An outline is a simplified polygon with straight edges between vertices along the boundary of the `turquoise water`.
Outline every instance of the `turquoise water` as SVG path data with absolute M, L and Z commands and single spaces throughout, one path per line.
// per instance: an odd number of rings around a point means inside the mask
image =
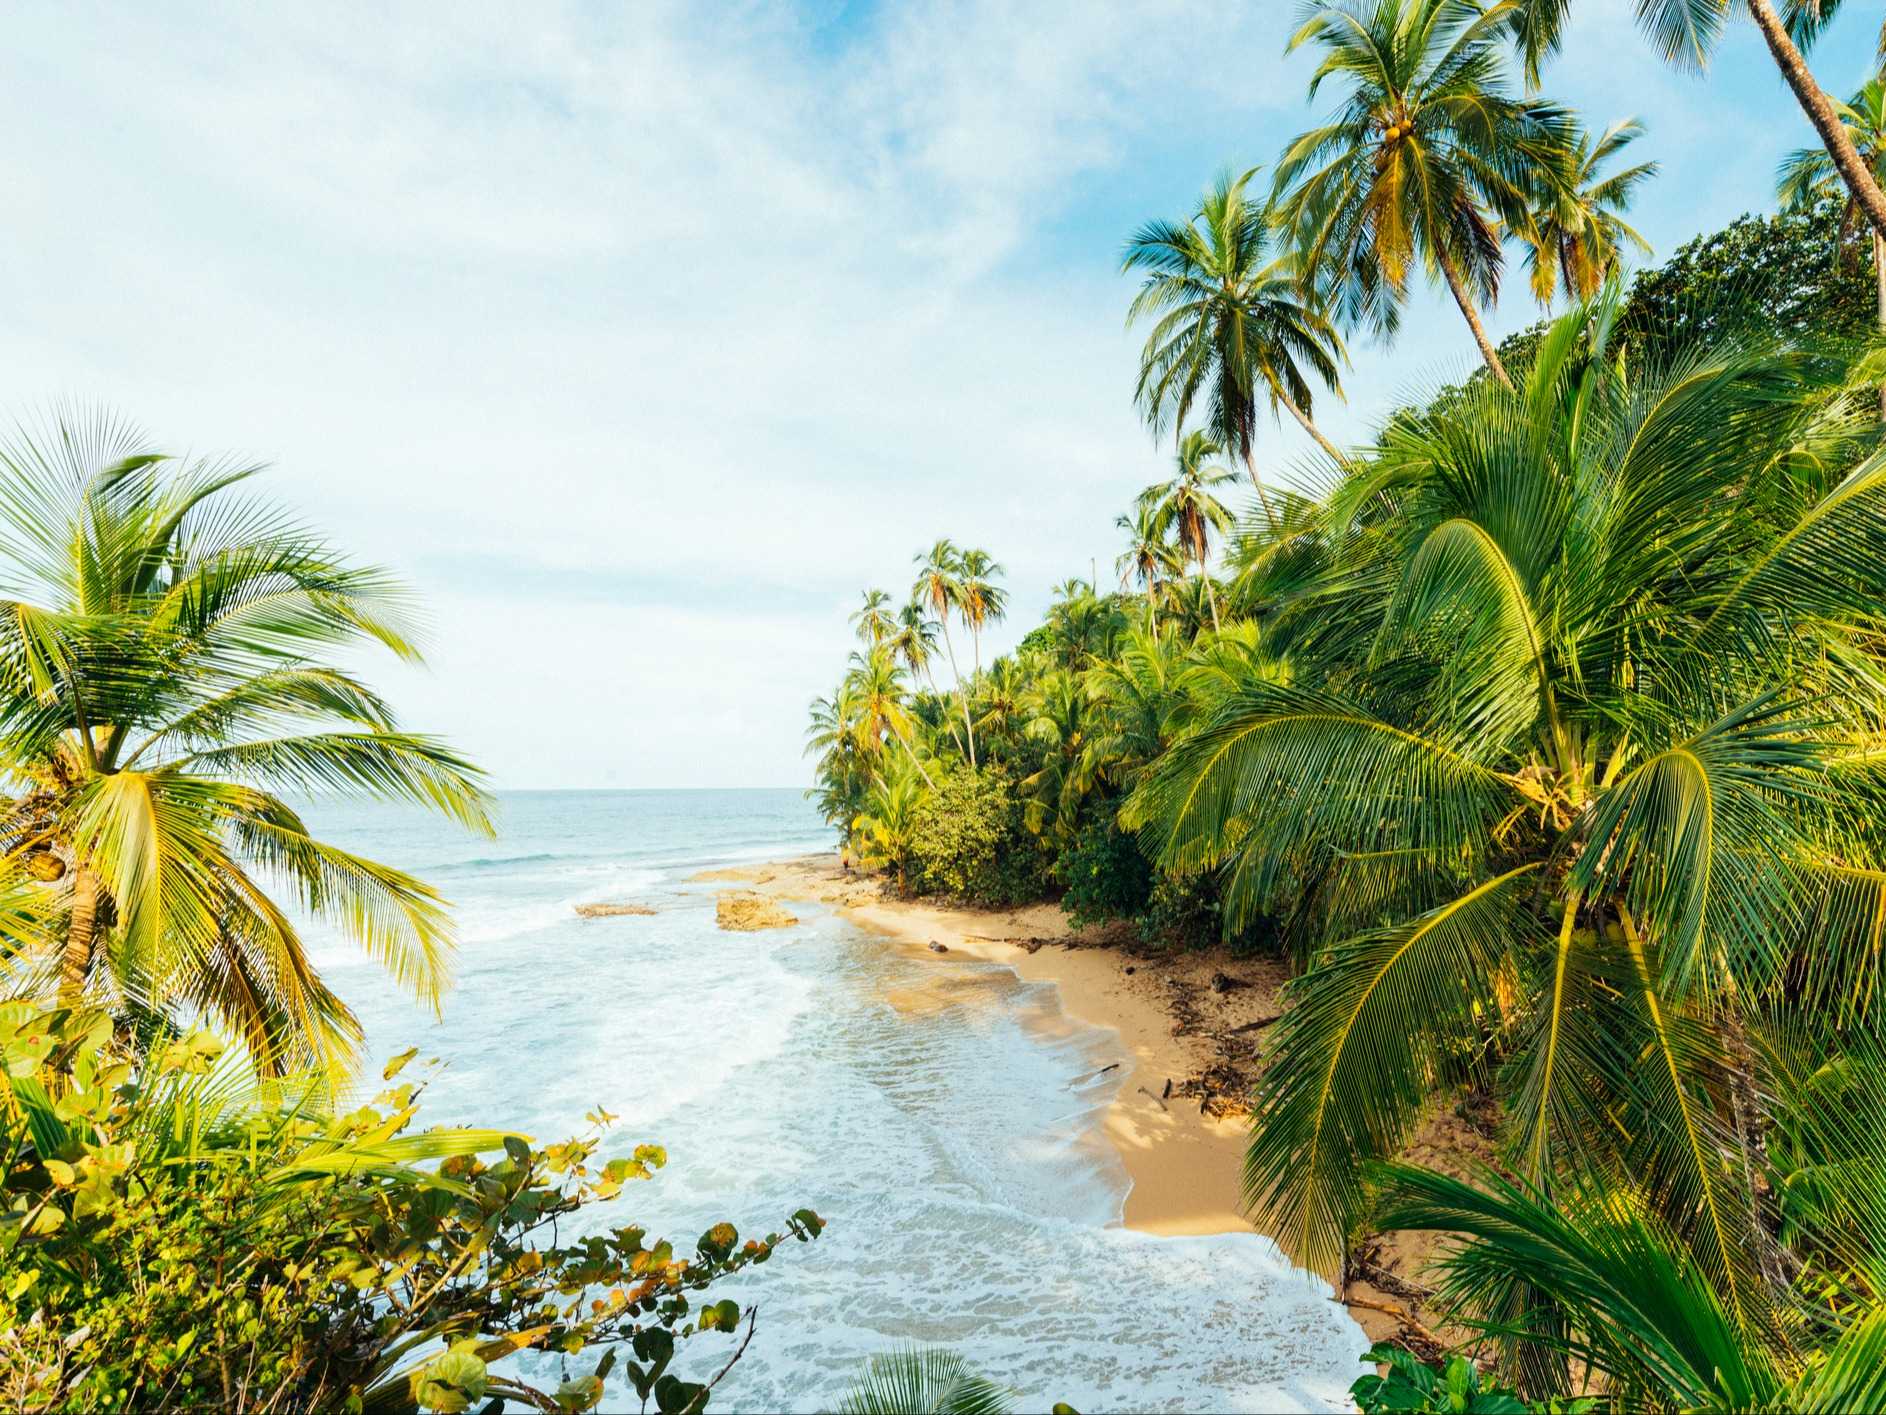
M 310 813 L 326 837 L 424 876 L 452 899 L 461 934 L 458 980 L 439 1020 L 397 996 L 376 969 L 334 938 L 315 936 L 316 962 L 365 1023 L 373 1058 L 416 1044 L 449 1064 L 429 1095 L 428 1122 L 506 1124 L 546 1141 L 579 1132 L 596 1105 L 616 1113 L 619 1150 L 648 1139 L 668 1147 L 669 1168 L 596 1214 L 598 1228 L 636 1220 L 683 1246 L 720 1218 L 760 1233 L 807 1205 L 832 1223 L 820 1242 L 789 1247 L 723 1294 L 759 1306 L 757 1339 L 716 1395 L 719 1410 L 830 1409 L 866 1354 L 908 1342 L 950 1344 L 1037 1410 L 1060 1398 L 1086 1411 L 1343 1409 L 1365 1340 L 1321 1284 L 1294 1270 L 1258 1235 L 1154 1239 L 1119 1226 L 1128 1180 L 1094 1125 L 1116 1081 L 1084 1079 L 1119 1056 L 1115 1034 L 1065 1023 L 1052 986 L 1024 984 L 1006 967 L 914 955 L 864 933 L 825 909 L 796 905 L 798 927 L 755 934 L 722 933 L 713 922 L 714 885 L 684 882 L 701 869 L 827 849 L 832 837 L 797 791 L 509 793 L 497 841 L 474 838 L 416 812 L 323 804 Z M 574 904 L 608 899 L 651 905 L 656 916 L 579 920 Z M 729 1348 L 710 1336 L 692 1343 L 691 1370 L 718 1365 Z M 624 1386 L 604 1408 L 635 1408 Z

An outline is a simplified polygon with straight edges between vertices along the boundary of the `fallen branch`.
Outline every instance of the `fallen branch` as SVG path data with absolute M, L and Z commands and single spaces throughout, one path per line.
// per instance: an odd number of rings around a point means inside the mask
M 1142 1085 L 1137 1088 L 1140 1093 L 1145 1095 L 1159 1104 L 1162 1110 L 1170 1114 L 1169 1108 L 1163 1099 L 1152 1092 Z
M 1284 1014 L 1278 1013 L 1266 1017 L 1262 1017 L 1229 1029 L 1229 1034 L 1239 1034 L 1263 1029 L 1281 1020 Z
M 1409 1312 L 1391 1304 L 1360 1297 L 1333 1297 L 1328 1300 L 1350 1307 L 1359 1307 L 1391 1316 L 1403 1327 L 1438 1351 L 1447 1349 L 1436 1335 Z
M 728 1373 L 742 1356 L 753 1338 L 757 1322 L 757 1303 L 749 1309 L 746 1336 L 720 1371 L 707 1385 L 696 1400 L 688 1408 L 691 1415 L 704 1409 L 707 1403 L 707 1397 Z

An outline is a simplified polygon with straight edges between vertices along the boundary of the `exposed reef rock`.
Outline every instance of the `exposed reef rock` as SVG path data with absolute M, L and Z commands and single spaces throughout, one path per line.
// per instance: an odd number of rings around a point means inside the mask
M 717 895 L 716 918 L 720 929 L 732 931 L 753 931 L 791 926 L 800 921 L 773 898 L 749 891 L 728 891 Z

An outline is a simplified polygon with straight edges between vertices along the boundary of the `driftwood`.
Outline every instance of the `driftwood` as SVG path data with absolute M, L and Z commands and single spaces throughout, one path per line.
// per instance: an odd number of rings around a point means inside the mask
M 1331 1297 L 1331 1301 L 1350 1307 L 1358 1307 L 1388 1315 L 1395 1319 L 1403 1330 L 1413 1336 L 1426 1350 L 1404 1341 L 1418 1355 L 1431 1360 L 1448 1349 L 1439 1337 L 1409 1312 L 1392 1304 L 1361 1297 Z
M 1161 1109 L 1169 1113 L 1169 1108 L 1166 1104 L 1165 1100 L 1153 1093 L 1144 1086 L 1137 1087 L 1140 1094 L 1143 1094 L 1160 1105 Z
M 1106 1074 L 1119 1068 L 1120 1063 L 1116 1062 L 1075 1078 L 1066 1084 L 1066 1089 L 1071 1089 Z
M 1261 1017 L 1228 1029 L 1230 1034 L 1241 1034 L 1260 1030 L 1268 1027 L 1281 1020 L 1284 1014 L 1280 1012 L 1269 1016 Z

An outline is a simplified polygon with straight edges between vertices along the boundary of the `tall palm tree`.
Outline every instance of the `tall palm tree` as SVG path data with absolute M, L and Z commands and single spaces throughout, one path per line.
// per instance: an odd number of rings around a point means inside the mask
M 1758 1038 L 1771 1017 L 1872 1035 L 1886 1002 L 1875 945 L 1886 870 L 1874 825 L 1882 692 L 1873 618 L 1886 591 L 1886 455 L 1845 398 L 1845 372 L 1745 337 L 1689 351 L 1668 366 L 1622 367 L 1611 342 L 1621 291 L 1547 329 L 1519 399 L 1484 385 L 1452 407 L 1393 427 L 1352 499 L 1332 498 L 1330 557 L 1321 587 L 1298 597 L 1288 684 L 1253 676 L 1159 763 L 1128 812 L 1166 869 L 1223 869 L 1229 921 L 1263 910 L 1294 919 L 1313 962 L 1271 1046 L 1245 1173 L 1250 1200 L 1302 1259 L 1333 1269 L 1365 1200 L 1359 1158 L 1385 1156 L 1404 1140 L 1439 1078 L 1480 1079 L 1498 1098 L 1510 1171 L 1544 1188 L 1609 1175 L 1685 1245 L 1738 1329 L 1759 1340 L 1785 1295 L 1759 1177 L 1763 1098 L 1775 1089 Z
M 890 609 L 891 597 L 883 590 L 874 588 L 863 592 L 861 607 L 849 617 L 857 638 L 871 648 L 875 648 L 893 637 L 898 632 L 898 621 Z
M 351 672 L 323 661 L 331 651 L 376 644 L 411 662 L 417 659 L 404 590 L 383 570 L 353 565 L 285 514 L 241 489 L 261 468 L 224 461 L 179 462 L 155 450 L 137 430 L 101 414 L 59 413 L 40 434 L 20 430 L 0 448 L 0 759 L 26 792 L 7 811 L 2 837 L 8 858 L 49 859 L 62 899 L 57 995 L 145 1012 L 204 1014 L 239 1035 L 259 1067 L 341 1066 L 361 1036 L 356 1018 L 313 968 L 298 929 L 270 885 L 356 941 L 406 988 L 435 1007 L 449 979 L 453 937 L 442 899 L 414 877 L 317 839 L 281 793 L 336 793 L 412 802 L 484 832 L 492 827 L 478 771 L 434 738 L 400 730 L 388 705 Z
M 899 612 L 895 631 L 886 642 L 898 659 L 914 675 L 921 675 L 932 696 L 942 698 L 932 668 L 940 627 L 939 622 L 931 618 L 923 603 L 913 597 Z M 949 729 L 959 751 L 965 751 L 964 744 L 952 721 Z
M 920 552 L 914 557 L 919 571 L 911 595 L 939 623 L 956 687 L 967 737 L 966 750 L 971 768 L 976 766 L 974 736 L 966 690 L 953 650 L 948 621 L 961 609 L 963 564 L 962 553 L 946 538 L 937 540 L 927 552 Z
M 1772 0 L 1739 0 L 1759 29 L 1773 59 L 1822 142 L 1831 165 L 1856 206 L 1877 233 L 1886 237 L 1886 196 L 1876 167 L 1866 159 L 1840 114 L 1840 106 L 1816 83 L 1803 54 L 1840 10 L 1840 0 L 1784 0 L 1779 12 Z M 1691 71 L 1704 69 L 1727 21 L 1738 5 L 1738 0 L 1636 0 L 1639 23 L 1666 61 Z M 1509 24 L 1519 44 L 1530 76 L 1535 82 L 1544 60 L 1559 48 L 1572 0 L 1504 0 L 1494 8 Z M 1886 32 L 1883 28 L 1880 48 L 1886 55 Z
M 1186 435 L 1175 458 L 1175 475 L 1170 481 L 1149 486 L 1141 495 L 1141 505 L 1151 512 L 1162 538 L 1170 537 L 1193 562 L 1200 580 L 1206 585 L 1214 630 L 1220 627 L 1215 592 L 1211 587 L 1208 565 L 1212 537 L 1229 531 L 1233 518 L 1216 493 L 1234 478 L 1232 471 L 1213 461 L 1223 450 L 1218 442 L 1202 431 Z
M 972 637 L 973 652 L 972 673 L 980 677 L 980 635 L 989 623 L 1000 623 L 1006 614 L 1009 593 L 995 582 L 1005 571 L 985 550 L 972 549 L 963 553 L 960 563 L 960 584 L 959 611 Z
M 851 723 L 860 750 L 868 760 L 877 758 L 885 742 L 893 741 L 901 745 L 926 784 L 935 785 L 921 759 L 914 740 L 911 716 L 907 707 L 902 672 L 892 654 L 880 645 L 864 654 L 853 653 L 845 681 L 846 699 L 855 715 Z
M 1797 149 L 1782 160 L 1777 173 L 1778 197 L 1785 207 L 1804 208 L 1837 196 L 1845 198 L 1841 227 L 1843 237 L 1865 216 L 1861 207 L 1840 184 L 1839 174 L 1824 148 Z M 1838 105 L 1839 118 L 1869 171 L 1877 177 L 1886 177 L 1886 82 L 1877 77 L 1869 81 L 1847 104 Z M 1877 228 L 1870 231 L 1875 272 L 1877 322 L 1886 331 L 1886 239 Z M 1879 396 L 1881 419 L 1886 422 L 1886 384 L 1882 385 Z M 1845 239 L 1836 243 L 1836 260 L 1844 257 Z
M 1041 749 L 1041 765 L 1019 784 L 1025 801 L 1024 818 L 1029 831 L 1065 842 L 1078 831 L 1082 803 L 1098 783 L 1100 762 L 1093 749 L 1089 728 L 1091 704 L 1083 674 L 1057 665 L 1042 673 L 1022 700 L 1027 722 L 1023 733 Z
M 1636 188 L 1658 172 L 1658 163 L 1648 161 L 1605 176 L 1599 169 L 1645 133 L 1641 122 L 1631 119 L 1614 123 L 1594 142 L 1589 132 L 1579 131 L 1568 149 L 1568 169 L 1562 181 L 1555 175 L 1540 183 L 1536 195 L 1535 224 L 1526 248 L 1533 295 L 1542 306 L 1551 306 L 1561 278 L 1569 298 L 1590 301 L 1606 280 L 1618 271 L 1620 248 L 1627 243 L 1646 255 L 1652 247 L 1622 218 Z
M 1179 556 L 1168 537 L 1157 506 L 1142 498 L 1136 501 L 1132 512 L 1116 517 L 1116 526 L 1128 535 L 1128 548 L 1117 557 L 1115 565 L 1123 589 L 1137 582 L 1146 595 L 1148 626 L 1153 622 L 1160 583 L 1180 572 Z
M 1123 269 L 1147 272 L 1127 319 L 1157 316 L 1140 356 L 1136 401 L 1156 434 L 1170 426 L 1178 438 L 1201 394 L 1206 400 L 1206 427 L 1229 452 L 1242 458 L 1268 511 L 1268 498 L 1255 465 L 1256 418 L 1260 399 L 1288 412 L 1339 464 L 1344 457 L 1311 420 L 1312 391 L 1305 369 L 1330 391 L 1339 390 L 1339 366 L 1346 356 L 1339 334 L 1315 306 L 1307 301 L 1293 254 L 1273 252 L 1270 212 L 1245 194 L 1256 168 L 1237 176 L 1222 174 L 1188 221 L 1147 223 L 1128 243 Z
M 1417 261 L 1444 281 L 1494 376 L 1510 389 L 1512 383 L 1480 319 L 1479 306 L 1496 300 L 1503 266 L 1502 230 L 1527 241 L 1534 233 L 1529 198 L 1543 177 L 1562 168 L 1570 118 L 1556 103 L 1510 97 L 1503 46 L 1510 15 L 1504 3 L 1485 10 L 1474 0 L 1315 0 L 1289 48 L 1315 43 L 1324 53 L 1310 84 L 1312 97 L 1333 77 L 1345 91 L 1333 120 L 1294 139 L 1276 171 L 1278 219 L 1293 232 L 1306 279 L 1331 291 L 1336 310 L 1347 322 L 1392 335 Z

